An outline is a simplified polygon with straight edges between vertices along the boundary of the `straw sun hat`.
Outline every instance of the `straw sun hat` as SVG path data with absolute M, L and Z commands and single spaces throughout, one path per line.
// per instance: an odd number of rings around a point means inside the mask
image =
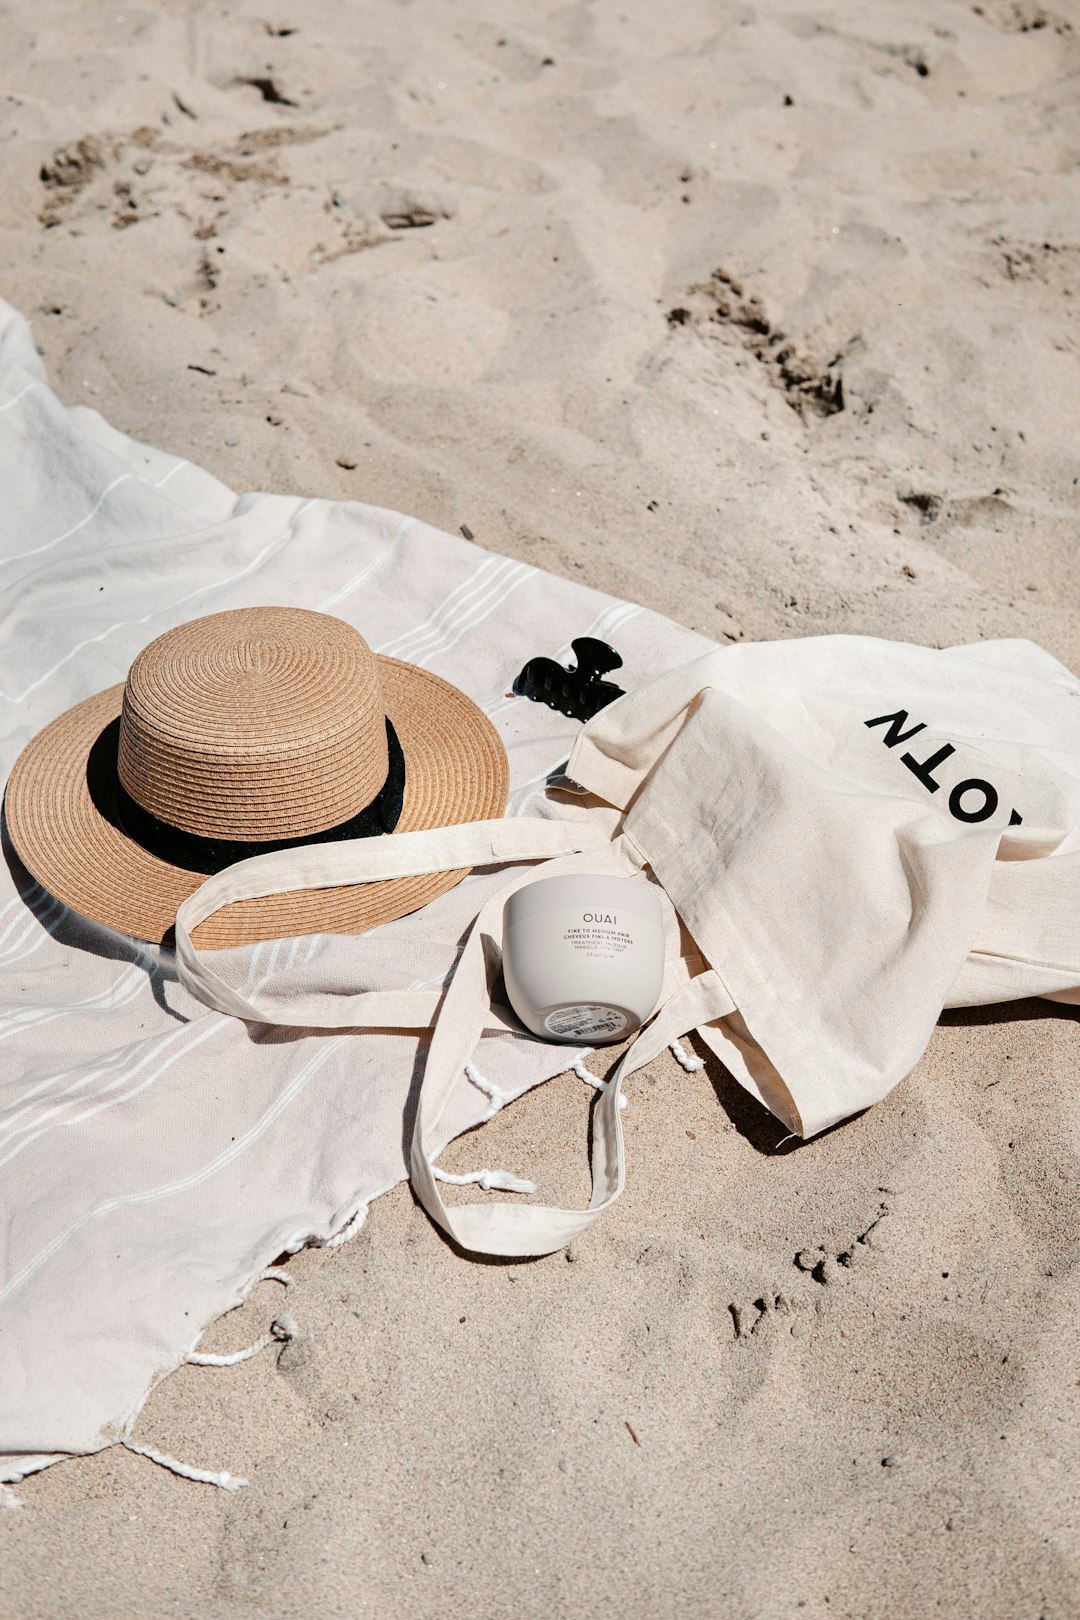
M 426 670 L 374 653 L 357 631 L 332 615 L 280 606 L 222 612 L 181 625 L 157 638 L 136 657 L 125 683 L 86 699 L 46 726 L 21 752 L 6 786 L 4 809 L 12 843 L 23 863 L 44 888 L 79 913 L 147 941 L 166 938 L 180 904 L 212 872 L 249 856 L 285 845 L 408 831 L 496 817 L 505 809 L 509 778 L 505 751 L 490 721 L 465 694 Z M 311 932 L 356 933 L 419 908 L 460 881 L 465 870 L 243 901 L 222 909 L 197 931 L 197 943 L 212 948 Z

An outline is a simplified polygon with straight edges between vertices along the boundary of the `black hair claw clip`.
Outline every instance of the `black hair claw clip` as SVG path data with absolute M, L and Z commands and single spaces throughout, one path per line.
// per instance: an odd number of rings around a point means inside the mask
M 539 656 L 530 659 L 513 682 L 513 693 L 543 704 L 572 718 L 585 722 L 624 694 L 623 688 L 600 677 L 622 666 L 621 656 L 607 643 L 591 637 L 580 637 L 570 643 L 578 663 L 568 669 L 552 658 Z

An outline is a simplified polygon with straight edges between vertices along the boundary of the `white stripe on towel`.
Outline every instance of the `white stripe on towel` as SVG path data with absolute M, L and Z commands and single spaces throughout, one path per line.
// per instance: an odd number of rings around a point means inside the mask
M 0 700 L 20 703 L 49 680 L 86 647 L 104 641 L 117 630 L 145 624 L 154 618 L 170 614 L 172 610 L 208 593 L 224 589 L 246 577 L 258 567 L 273 550 L 282 548 L 294 537 L 296 525 L 300 517 L 318 502 L 315 498 L 302 503 L 293 514 L 285 533 L 268 542 L 250 563 L 237 573 L 226 578 L 209 583 L 155 608 L 141 617 L 117 622 L 98 634 L 87 638 L 77 644 L 55 664 L 41 675 L 19 694 L 0 692 Z
M 49 1076 L 23 1092 L 21 1099 L 24 1106 L 13 1113 L 3 1122 L 8 1141 L 37 1125 L 41 1127 L 29 1140 L 37 1140 L 45 1131 L 91 1118 L 99 1109 L 92 1109 L 75 1117 L 60 1118 L 66 1109 L 84 1104 L 87 1098 L 73 1096 L 104 1075 L 113 1077 L 94 1094 L 95 1099 L 105 1097 L 139 1073 L 147 1063 L 158 1056 L 184 1033 L 199 1029 L 204 1031 L 171 1057 L 150 1078 L 109 1101 L 110 1106 L 144 1090 L 164 1073 L 178 1057 L 202 1043 L 206 1036 L 228 1021 L 223 1015 L 204 1014 L 198 1018 L 153 1039 L 150 1049 L 136 1060 L 130 1046 L 125 1051 L 119 1072 L 115 1065 L 91 1068 L 65 1090 L 56 1093 L 55 1105 L 17 1129 L 11 1129 L 18 1118 L 31 1111 L 25 1104 L 50 1086 L 78 1072 L 79 1065 Z M 255 948 L 241 989 L 248 992 L 268 942 L 260 942 Z M 254 988 L 254 993 L 261 991 L 275 971 L 282 940 L 272 943 L 268 971 Z M 296 939 L 291 948 L 289 966 L 294 952 L 301 941 Z M 136 1049 L 147 1046 L 146 1041 L 136 1043 Z M 71 1098 L 68 1102 L 59 1101 L 64 1097 Z
M 345 1035 L 329 1041 L 318 1050 L 274 1102 L 245 1133 L 220 1154 L 199 1169 L 186 1176 L 152 1189 L 116 1196 L 104 1201 L 73 1220 L 16 1273 L 0 1292 L 0 1305 L 12 1296 L 83 1227 L 123 1206 L 152 1203 L 190 1190 L 215 1174 L 227 1164 L 244 1153 L 271 1125 L 305 1087 L 337 1048 L 352 1037 Z
M 420 626 L 375 650 L 422 665 L 431 657 L 455 643 L 466 630 L 485 618 L 524 580 L 536 572 L 534 568 L 508 559 L 491 557 L 481 564 L 471 577 L 447 597 Z
M 537 573 L 536 569 L 527 565 L 518 565 L 518 571 L 512 576 L 505 576 L 498 587 L 473 605 L 467 616 L 445 632 L 441 639 L 412 660 L 422 668 L 434 658 L 443 656 L 469 631 L 475 628 L 491 616 L 519 586 Z
M 0 1020 L 0 1043 L 11 1035 L 33 1029 L 37 1030 L 60 1018 L 83 1012 L 112 1011 L 134 999 L 141 993 L 144 979 L 155 979 L 161 969 L 147 957 L 129 964 L 112 985 L 83 1000 L 62 1005 L 39 1006 L 20 1010 Z
M 390 541 L 366 567 L 323 601 L 318 604 L 318 611 L 329 611 L 355 592 L 364 583 L 374 576 L 390 559 L 398 543 L 408 529 L 416 520 L 412 518 L 405 518 Z
M 15 396 L 0 406 L 0 413 L 12 408 L 16 404 L 28 393 L 32 390 L 38 388 L 44 388 L 48 385 L 38 380 L 25 385 Z
M 45 903 L 40 905 L 40 909 L 32 909 L 32 916 L 22 920 L 22 927 L 14 943 L 0 959 L 0 966 L 7 968 L 28 958 L 52 937 L 68 916 L 68 909 L 58 900 L 42 891 Z M 25 949 L 19 949 L 31 938 L 35 941 Z M 35 937 L 35 924 L 40 925 L 42 931 Z
M 59 535 L 41 545 L 24 552 L 19 552 L 0 557 L 0 565 L 21 560 L 47 552 L 85 527 L 97 514 L 109 494 L 123 483 L 133 480 L 137 476 L 129 472 L 119 476 L 103 490 L 90 511 L 81 520 Z

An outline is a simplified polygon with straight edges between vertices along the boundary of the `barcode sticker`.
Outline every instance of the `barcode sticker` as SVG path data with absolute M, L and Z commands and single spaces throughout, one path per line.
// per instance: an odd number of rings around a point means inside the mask
M 617 1009 L 602 1005 L 582 1004 L 574 1006 L 561 1008 L 549 1014 L 545 1020 L 545 1028 L 555 1036 L 576 1039 L 616 1036 L 626 1029 L 628 1021 L 625 1015 Z

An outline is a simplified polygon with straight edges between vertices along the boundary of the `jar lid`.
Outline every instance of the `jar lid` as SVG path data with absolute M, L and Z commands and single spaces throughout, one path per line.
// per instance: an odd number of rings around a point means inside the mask
M 634 914 L 662 926 L 663 916 L 657 887 L 643 877 L 625 877 L 609 874 L 572 873 L 538 880 L 514 892 L 507 901 L 504 913 L 504 924 L 509 926 L 529 916 L 556 909 L 570 907 L 581 908 L 600 915 L 616 914 L 620 910 Z

